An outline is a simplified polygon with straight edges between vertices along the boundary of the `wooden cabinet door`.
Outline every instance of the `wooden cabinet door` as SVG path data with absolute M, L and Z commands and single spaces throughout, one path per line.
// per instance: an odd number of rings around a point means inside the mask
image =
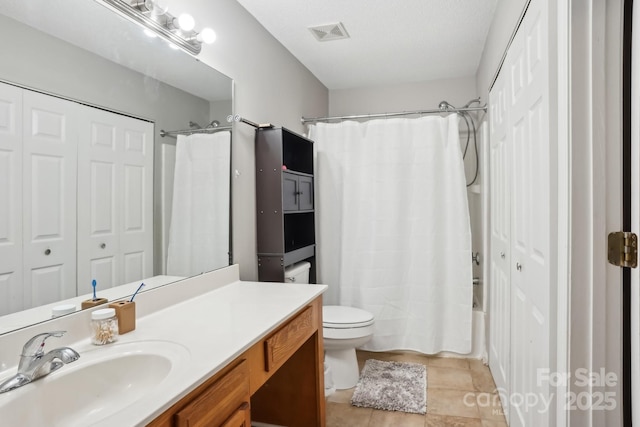
M 243 403 L 233 415 L 223 423 L 220 427 L 251 427 L 250 414 L 250 407 L 248 403 Z
M 233 426 L 238 427 L 243 424 L 229 424 L 236 416 L 245 403 L 249 401 L 250 397 L 248 364 L 245 360 L 222 377 L 204 391 L 190 403 L 174 415 L 174 427 L 196 427 Z

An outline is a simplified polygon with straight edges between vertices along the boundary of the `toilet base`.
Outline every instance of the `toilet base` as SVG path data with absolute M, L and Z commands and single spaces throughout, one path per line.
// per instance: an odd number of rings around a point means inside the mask
M 325 363 L 329 366 L 332 373 L 334 387 L 339 390 L 355 387 L 359 378 L 359 370 L 355 348 L 349 348 L 351 349 L 335 350 L 325 350 Z

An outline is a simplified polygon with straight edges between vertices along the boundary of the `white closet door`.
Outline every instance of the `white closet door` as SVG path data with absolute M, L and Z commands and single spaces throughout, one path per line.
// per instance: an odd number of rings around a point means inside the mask
M 508 138 L 509 111 L 507 102 L 510 86 L 510 80 L 503 71 L 498 77 L 490 93 L 490 183 L 491 205 L 490 238 L 491 243 L 489 309 L 489 360 L 491 371 L 502 399 L 508 397 L 510 374 L 510 308 L 511 304 L 510 289 L 510 222 L 511 190 L 510 186 L 511 164 L 511 144 Z M 509 413 L 509 403 L 507 398 L 502 403 L 505 415 Z
M 95 279 L 99 288 L 107 288 L 152 276 L 153 247 L 152 224 L 153 125 L 147 122 L 84 106 L 82 110 L 81 140 L 79 152 L 78 259 L 78 293 L 89 290 L 90 282 Z
M 152 123 L 122 117 L 122 124 L 124 137 L 123 158 L 123 169 L 122 220 L 120 232 L 123 255 L 123 282 L 126 283 L 153 276 L 153 155 L 154 151 Z
M 22 238 L 22 89 L 13 86 L 0 83 L 0 256 L 0 316 L 24 309 L 22 286 L 23 243 Z
M 116 124 L 112 113 L 88 107 L 82 105 L 79 134 L 78 157 L 78 279 L 77 289 L 79 295 L 92 291 L 91 284 L 92 280 L 97 280 L 98 289 L 109 288 L 120 284 L 119 269 L 121 263 L 117 233 L 119 223 L 117 195 L 117 190 L 121 185 L 121 167 L 118 159 L 122 144 L 122 132 Z
M 510 129 L 513 144 L 512 158 L 511 283 L 511 394 L 518 396 L 536 396 L 546 402 L 549 398 L 549 388 L 542 371 L 549 369 L 550 333 L 549 315 L 550 281 L 550 231 L 549 102 L 549 68 L 547 43 L 548 37 L 546 0 L 533 0 L 510 49 L 510 59 L 506 66 L 511 80 Z M 521 405 L 512 405 L 510 417 L 510 426 L 528 426 L 549 425 L 549 410 L 545 411 L 541 402 L 532 408 L 525 403 Z
M 25 308 L 44 304 L 76 296 L 76 187 L 77 157 L 76 104 L 71 102 L 25 90 L 23 101 L 23 185 L 24 191 L 23 212 L 24 272 L 23 276 Z

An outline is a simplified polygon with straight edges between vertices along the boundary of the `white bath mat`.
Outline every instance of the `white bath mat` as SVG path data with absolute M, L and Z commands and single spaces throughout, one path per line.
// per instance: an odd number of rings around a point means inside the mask
M 365 363 L 351 401 L 352 406 L 364 407 L 392 411 L 398 411 L 421 414 L 426 414 L 426 366 L 414 363 L 383 361 L 369 359 Z

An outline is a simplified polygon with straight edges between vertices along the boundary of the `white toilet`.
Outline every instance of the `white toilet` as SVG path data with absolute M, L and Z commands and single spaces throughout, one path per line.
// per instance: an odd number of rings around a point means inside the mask
M 355 348 L 363 345 L 371 339 L 373 332 L 374 316 L 369 312 L 358 308 L 343 306 L 323 306 L 323 328 L 325 359 L 325 364 L 329 367 L 328 371 L 332 373 L 333 386 L 337 389 L 346 389 L 354 387 L 357 383 L 359 378 L 359 370 L 356 355 Z M 305 284 L 309 282 L 309 276 L 310 262 L 302 262 L 285 268 L 285 281 Z

